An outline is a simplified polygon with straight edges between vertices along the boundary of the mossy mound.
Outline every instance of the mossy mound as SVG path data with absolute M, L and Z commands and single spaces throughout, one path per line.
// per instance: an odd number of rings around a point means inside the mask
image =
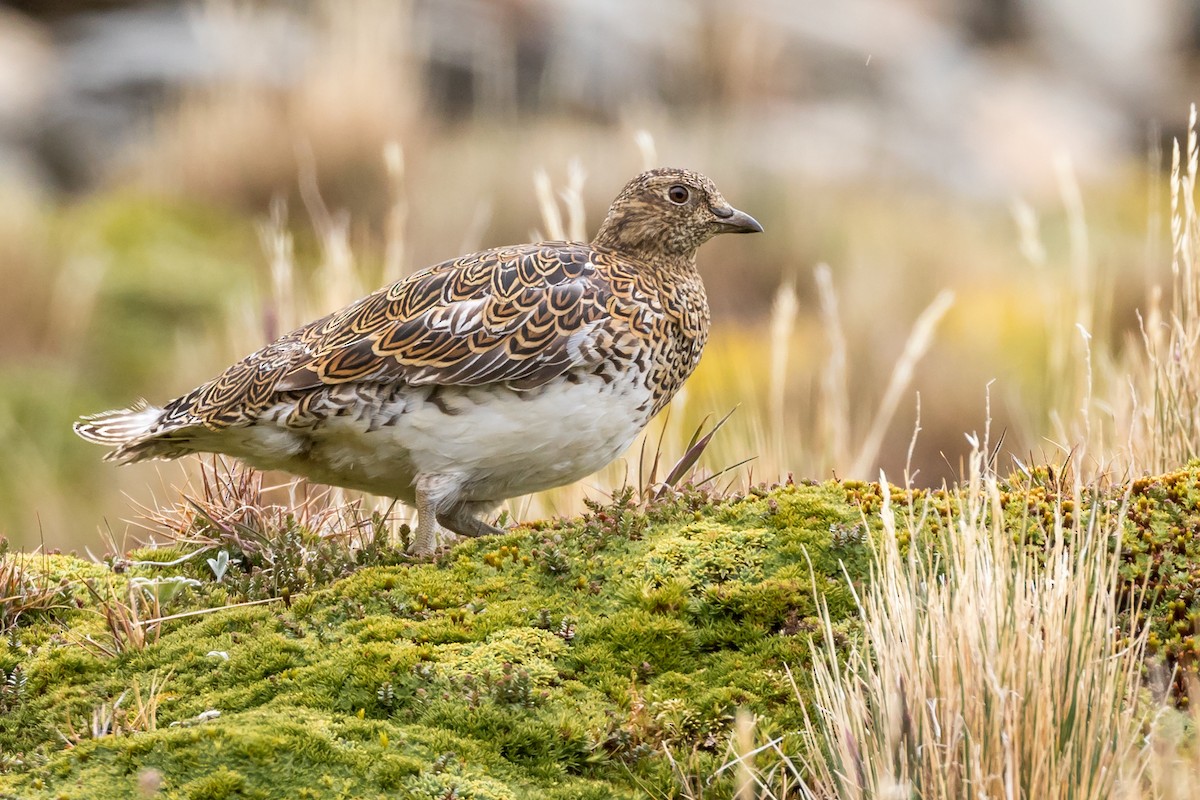
M 24 798 L 103 798 L 107 797 L 222 798 L 227 797 L 598 798 L 672 795 L 678 784 L 662 748 L 668 747 L 693 770 L 711 773 L 724 761 L 730 724 L 739 706 L 754 711 L 768 731 L 794 730 L 801 714 L 785 668 L 804 668 L 814 607 L 809 563 L 836 616 L 848 619 L 854 606 L 841 569 L 862 578 L 869 555 L 862 537 L 835 541 L 830 531 L 859 525 L 861 516 L 840 485 L 779 487 L 717 502 L 693 492 L 639 511 L 627 497 L 580 518 L 460 544 L 433 562 L 413 562 L 376 553 L 376 566 L 328 569 L 329 581 L 315 581 L 313 566 L 299 570 L 320 588 L 246 578 L 236 556 L 220 584 L 202 558 L 171 567 L 130 566 L 118 572 L 64 556 L 25 558 L 26 571 L 61 590 L 52 608 L 23 613 L 0 651 L 0 670 L 12 686 L 0 699 L 0 791 Z M 111 629 L 104 608 L 129 604 L 130 592 L 165 594 L 158 613 L 176 615 L 275 594 L 278 600 L 171 619 L 142 645 Z M 132 559 L 175 560 L 180 550 L 132 553 Z M 303 532 L 289 531 L 300 549 L 316 552 Z
M 726 760 L 731 723 L 739 707 L 752 711 L 764 738 L 799 729 L 802 712 L 788 669 L 803 687 L 815 617 L 814 588 L 847 634 L 854 628 L 851 584 L 868 579 L 870 521 L 884 493 L 878 485 L 848 482 L 771 488 L 719 500 L 691 490 L 639 509 L 626 494 L 578 519 L 528 526 L 503 536 L 463 542 L 431 562 L 412 562 L 379 541 L 349 557 L 301 529 L 280 530 L 275 552 L 232 555 L 225 573 L 196 558 L 169 567 L 137 565 L 151 553 L 135 553 L 115 569 L 62 556 L 23 558 L 23 581 L 50 599 L 7 621 L 6 643 L 0 650 L 0 798 L 228 797 L 566 798 L 675 797 L 682 791 L 677 768 L 706 778 L 712 797 L 730 794 L 731 770 L 710 779 Z M 1148 578 L 1155 595 L 1148 619 L 1160 651 L 1187 669 L 1196 663 L 1194 624 L 1200 617 L 1200 473 L 1190 470 L 1132 484 L 1124 547 L 1126 587 Z M 1052 473 L 1043 471 L 1004 486 L 1007 525 L 1035 548 L 1054 508 L 1074 514 L 1074 500 L 1059 500 Z M 921 503 L 927 530 L 944 525 L 955 501 L 953 494 L 892 492 L 898 507 Z M 163 623 L 130 626 L 120 609 L 146 609 L 151 594 Z M 1090 504 L 1111 513 L 1125 493 L 1119 488 Z M 159 563 L 185 555 L 178 549 L 154 553 Z M 129 632 L 150 630 L 144 642 Z

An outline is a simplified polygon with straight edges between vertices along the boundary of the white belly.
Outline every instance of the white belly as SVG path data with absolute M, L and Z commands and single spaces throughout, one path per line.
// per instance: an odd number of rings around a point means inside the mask
M 285 414 L 266 414 L 259 422 L 242 430 L 235 448 L 227 439 L 224 450 L 262 468 L 285 470 L 322 482 L 412 501 L 416 475 L 435 474 L 453 476 L 462 501 L 496 501 L 573 482 L 605 466 L 625 450 L 649 420 L 650 395 L 635 377 L 628 374 L 609 384 L 591 375 L 578 384 L 562 381 L 525 393 L 503 388 L 442 389 L 437 403 L 425 400 L 423 390 L 401 395 L 382 407 L 373 427 L 371 419 L 350 415 L 328 418 L 312 431 L 297 431 L 266 420 Z M 390 424 L 378 425 L 378 418 L 388 419 Z

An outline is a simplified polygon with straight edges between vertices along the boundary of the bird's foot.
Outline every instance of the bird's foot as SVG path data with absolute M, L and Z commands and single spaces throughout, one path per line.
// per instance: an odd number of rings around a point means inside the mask
M 487 535 L 497 535 L 505 533 L 505 529 L 489 524 L 471 513 L 471 509 L 468 504 L 459 504 L 448 509 L 437 513 L 437 521 L 445 528 L 458 535 L 472 538 Z
M 426 516 L 419 514 L 417 526 L 414 530 L 406 552 L 411 555 L 418 556 L 427 556 L 435 553 L 441 544 L 438 527 L 432 516 L 429 516 L 430 524 L 425 523 Z
M 474 537 L 502 534 L 505 530 L 485 522 L 481 517 L 487 514 L 499 504 L 494 502 L 456 502 L 451 500 L 458 487 L 453 478 L 443 475 L 434 474 L 421 476 L 415 483 L 418 524 L 408 550 L 411 555 L 425 556 L 436 552 L 441 544 L 439 540 L 439 526 L 452 533 L 466 537 Z

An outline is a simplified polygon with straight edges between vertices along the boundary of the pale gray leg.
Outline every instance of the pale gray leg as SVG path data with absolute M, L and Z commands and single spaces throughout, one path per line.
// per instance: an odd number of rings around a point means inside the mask
M 437 521 L 445 528 L 461 536 L 472 537 L 501 534 L 505 531 L 480 519 L 480 515 L 486 514 L 492 509 L 496 507 L 496 503 L 486 502 L 476 503 L 457 503 L 447 508 L 439 510 L 437 514 Z
M 442 475 L 424 475 L 419 477 L 415 483 L 416 496 L 417 524 L 413 539 L 408 548 L 408 552 L 415 555 L 428 555 L 433 553 L 439 545 L 438 534 L 438 506 L 446 495 L 446 481 Z

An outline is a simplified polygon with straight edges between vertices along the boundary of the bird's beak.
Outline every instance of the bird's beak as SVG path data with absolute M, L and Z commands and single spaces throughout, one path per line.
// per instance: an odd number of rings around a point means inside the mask
M 762 232 L 763 228 L 759 222 L 749 215 L 732 207 L 726 207 L 722 209 L 713 209 L 713 213 L 718 217 L 717 224 L 719 231 L 723 233 L 753 233 Z

